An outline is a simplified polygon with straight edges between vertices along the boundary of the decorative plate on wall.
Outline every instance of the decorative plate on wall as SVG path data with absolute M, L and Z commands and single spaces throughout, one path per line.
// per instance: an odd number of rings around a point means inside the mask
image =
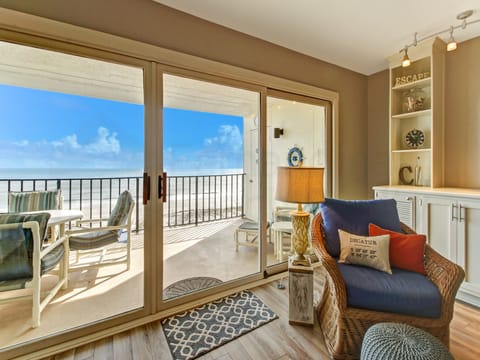
M 289 150 L 287 158 L 288 164 L 289 166 L 294 167 L 301 167 L 303 162 L 303 154 L 301 149 L 295 146 Z
M 425 138 L 424 133 L 420 130 L 416 129 L 412 129 L 406 134 L 405 139 L 406 145 L 410 148 L 416 148 L 423 145 L 424 143 Z

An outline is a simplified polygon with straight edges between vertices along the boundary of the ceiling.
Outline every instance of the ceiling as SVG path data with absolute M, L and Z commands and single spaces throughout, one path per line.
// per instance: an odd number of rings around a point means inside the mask
M 420 38 L 448 29 L 462 23 L 455 18 L 461 11 L 474 10 L 473 14 L 467 21 L 480 20 L 480 2 L 476 0 L 403 0 L 399 1 L 389 0 L 297 0 L 293 1 L 261 0 L 153 0 L 159 3 L 241 32 L 366 75 L 373 74 L 388 67 L 386 57 L 402 49 L 404 45 L 413 43 L 415 31 Z M 458 43 L 480 35 L 480 21 L 461 29 L 455 29 L 454 36 Z M 450 35 L 447 31 L 439 37 L 447 40 Z

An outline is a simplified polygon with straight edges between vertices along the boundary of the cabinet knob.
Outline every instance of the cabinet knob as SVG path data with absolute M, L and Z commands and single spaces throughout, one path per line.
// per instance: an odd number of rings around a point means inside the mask
M 413 199 L 413 198 L 409 196 L 405 198 L 405 200 L 410 201 L 414 200 Z

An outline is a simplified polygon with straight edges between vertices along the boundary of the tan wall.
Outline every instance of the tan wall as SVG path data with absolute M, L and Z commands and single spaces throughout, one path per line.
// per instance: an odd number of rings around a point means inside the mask
M 446 59 L 445 126 L 445 186 L 459 187 L 480 188 L 480 54 L 480 36 L 471 40 L 460 43 L 455 51 L 447 53 Z
M 340 197 L 356 199 L 368 197 L 370 193 L 367 184 L 367 77 L 363 75 L 312 58 L 180 12 L 148 0 L 88 0 L 76 1 L 54 0 L 2 0 L 3 7 L 17 10 L 121 36 L 202 57 L 297 81 L 335 91 L 340 94 L 340 102 L 339 193 Z
M 368 77 L 368 159 L 367 170 L 368 176 L 367 185 L 369 190 L 369 194 L 373 197 L 372 187 L 376 185 L 386 185 L 389 181 L 388 171 L 389 161 L 388 152 L 389 154 L 389 143 L 388 139 L 389 129 L 388 100 L 389 90 L 389 71 L 385 70 Z

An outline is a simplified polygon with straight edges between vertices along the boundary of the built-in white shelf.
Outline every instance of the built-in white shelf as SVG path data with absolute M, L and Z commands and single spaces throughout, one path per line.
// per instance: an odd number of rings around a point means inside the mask
M 425 110 L 417 111 L 413 112 L 397 114 L 396 115 L 392 115 L 392 119 L 403 119 L 415 117 L 424 116 L 430 116 L 431 112 L 431 109 L 427 109 Z
M 408 90 L 414 88 L 420 88 L 425 87 L 430 85 L 430 77 L 423 79 L 399 85 L 392 87 L 393 92 L 394 91 L 401 91 Z

